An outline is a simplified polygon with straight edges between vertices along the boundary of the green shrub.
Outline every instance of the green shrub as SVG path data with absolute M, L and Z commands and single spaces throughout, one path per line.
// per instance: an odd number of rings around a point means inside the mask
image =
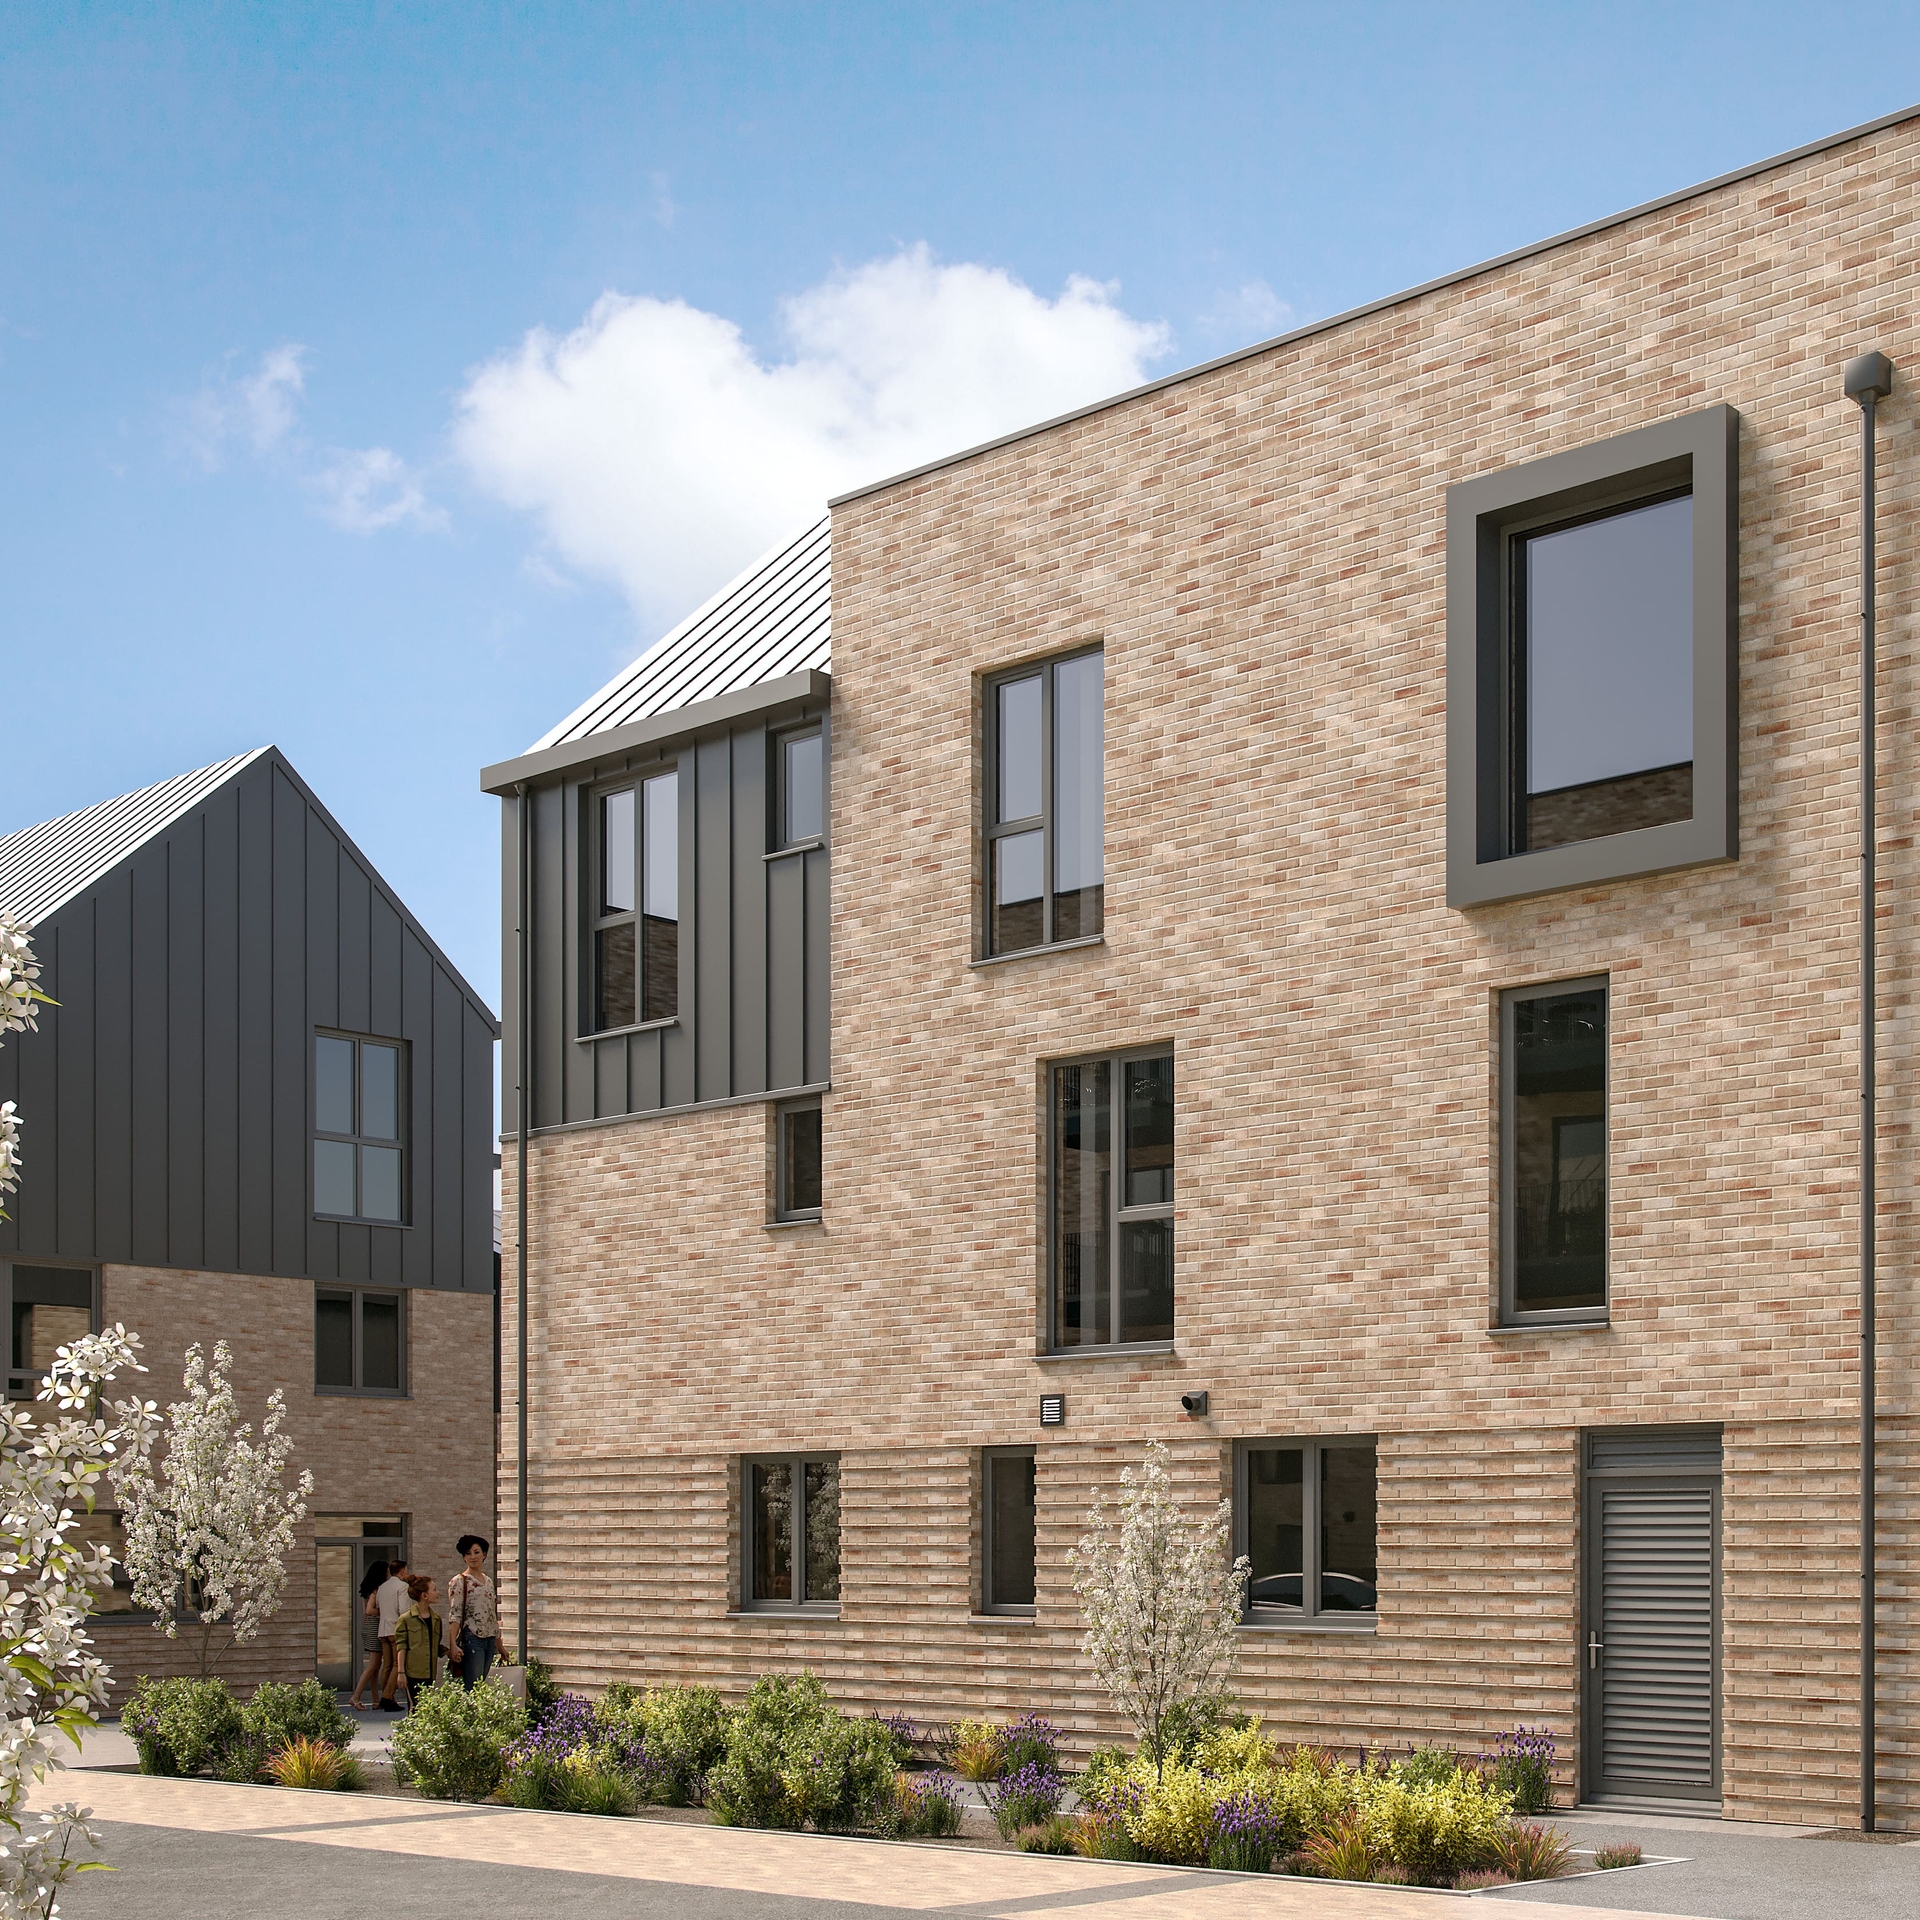
M 960 1832 L 962 1823 L 959 1788 L 951 1776 L 941 1771 L 920 1775 L 899 1771 L 895 1778 L 895 1832 L 902 1837 L 949 1837 Z
M 1185 1762 L 1170 1760 L 1156 1778 L 1150 1766 L 1135 1770 L 1133 1777 L 1142 1790 L 1135 1808 L 1126 1818 L 1127 1831 L 1146 1859 L 1176 1865 L 1204 1865 L 1215 1834 L 1217 1805 L 1221 1795 L 1221 1783 Z
M 822 1831 L 843 1832 L 866 1826 L 890 1833 L 897 1818 L 895 1744 L 889 1729 L 872 1719 L 851 1719 L 834 1710 L 816 1676 L 806 1671 L 796 1676 L 763 1676 L 729 1724 L 724 1756 L 707 1776 L 706 1800 L 722 1824 L 795 1829 L 810 1822 Z
M 529 1659 L 526 1663 L 526 1714 L 533 1724 L 538 1725 L 548 1710 L 560 1697 L 562 1690 L 549 1665 L 537 1659 Z
M 123 1712 L 122 1727 L 135 1739 L 143 1772 L 174 1775 L 193 1775 L 211 1764 L 242 1731 L 241 1710 L 223 1680 L 178 1678 L 154 1681 L 139 1678 Z
M 1021 1852 L 1054 1855 L 1070 1855 L 1077 1852 L 1073 1822 L 1056 1814 L 1041 1824 L 1021 1830 L 1015 1837 L 1015 1845 Z
M 216 1779 L 239 1784 L 259 1783 L 268 1778 L 268 1766 L 275 1750 L 262 1736 L 243 1729 L 224 1738 L 208 1757 L 208 1770 Z
M 402 1784 L 412 1784 L 428 1797 L 481 1800 L 498 1790 L 508 1773 L 507 1748 L 526 1731 L 526 1716 L 518 1702 L 499 1687 L 443 1685 L 426 1689 L 413 1711 L 395 1727 L 391 1741 L 396 1775 Z
M 1498 1854 L 1511 1810 L 1510 1796 L 1486 1783 L 1477 1773 L 1456 1771 L 1444 1784 L 1412 1785 L 1397 1775 L 1361 1777 L 1358 1790 L 1360 1820 L 1371 1850 L 1381 1859 L 1403 1865 L 1423 1884 L 1449 1883 L 1459 1871 L 1494 1863 L 1514 1872 Z
M 646 1765 L 638 1772 L 649 1798 L 664 1805 L 682 1806 L 699 1802 L 704 1796 L 707 1776 L 721 1761 L 727 1751 L 728 1715 L 717 1691 L 707 1687 L 674 1685 L 649 1689 L 639 1703 L 635 1720 Z
M 311 1675 L 297 1685 L 263 1682 L 240 1712 L 244 1729 L 263 1740 L 272 1755 L 295 1739 L 305 1739 L 343 1750 L 351 1745 L 356 1730 L 354 1721 L 340 1709 L 334 1691 Z
M 1142 1746 L 1148 1757 L 1191 1762 L 1204 1742 L 1221 1732 L 1248 1728 L 1255 1724 L 1251 1716 L 1234 1708 L 1224 1694 L 1203 1694 L 1179 1701 L 1163 1716 L 1158 1754 L 1149 1741 Z
M 569 1805 L 572 1811 L 599 1816 L 630 1816 L 639 1805 L 639 1794 L 632 1780 L 613 1763 L 603 1749 L 579 1749 L 563 1763 L 563 1769 L 570 1777 L 568 1781 Z
M 1456 1752 L 1434 1745 L 1427 1745 L 1414 1749 L 1405 1759 L 1394 1764 L 1391 1772 L 1408 1786 L 1438 1786 L 1448 1783 L 1460 1769 Z
M 542 1750 L 516 1750 L 509 1759 L 507 1776 L 500 1791 L 505 1803 L 516 1807 L 553 1811 L 567 1811 L 570 1783 L 566 1774 L 564 1757 Z

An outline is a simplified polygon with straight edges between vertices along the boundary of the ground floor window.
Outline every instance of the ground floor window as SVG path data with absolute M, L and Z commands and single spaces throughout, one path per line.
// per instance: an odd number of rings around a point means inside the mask
M 0 1263 L 0 1278 L 6 1285 L 10 1337 L 7 1393 L 12 1398 L 33 1398 L 60 1348 L 98 1329 L 96 1273 L 90 1268 L 47 1266 L 16 1261 Z
M 93 1593 L 88 1604 L 93 1616 L 124 1616 L 136 1613 L 132 1590 L 132 1580 L 125 1563 L 126 1539 L 122 1517 L 117 1511 L 97 1509 L 90 1513 L 76 1513 L 68 1539 L 71 1544 L 84 1548 L 105 1545 L 113 1557 L 111 1585 Z M 141 1612 L 138 1617 L 150 1619 L 152 1614 Z
M 982 1608 L 987 1613 L 1034 1614 L 1036 1593 L 1036 1456 L 1032 1448 L 989 1449 L 982 1455 Z
M 840 1595 L 840 1464 L 837 1455 L 785 1455 L 753 1457 L 742 1462 L 743 1512 L 741 1602 L 746 1609 L 801 1609 L 837 1611 Z
M 1246 1613 L 1251 1624 L 1287 1624 L 1312 1620 L 1334 1625 L 1371 1625 L 1377 1608 L 1377 1454 L 1372 1438 L 1251 1441 L 1239 1447 L 1236 1478 L 1236 1549 L 1252 1561 Z
M 404 1314 L 400 1293 L 323 1287 L 316 1289 L 315 1355 L 315 1387 L 317 1392 L 399 1395 L 405 1391 Z

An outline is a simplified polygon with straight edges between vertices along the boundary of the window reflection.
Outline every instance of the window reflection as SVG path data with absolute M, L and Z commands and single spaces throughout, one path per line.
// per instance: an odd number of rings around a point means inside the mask
M 1106 1060 L 1055 1068 L 1055 1272 L 1056 1318 L 1054 1346 L 1064 1348 L 1103 1343 L 1111 1339 L 1111 1291 L 1109 1221 L 1111 1174 L 1110 1065 Z
M 1516 996 L 1512 1006 L 1512 1164 L 1507 1226 L 1512 1237 L 1514 1305 L 1521 1310 L 1539 1311 L 1602 1307 L 1606 1302 L 1606 1211 L 1607 1189 L 1605 1100 L 1607 991 L 1604 985 L 1572 992 Z
M 752 1595 L 759 1600 L 793 1600 L 793 1466 L 783 1463 L 752 1466 L 751 1473 L 753 1510 L 753 1540 Z
M 1297 1448 L 1248 1449 L 1246 1550 L 1252 1565 L 1248 1597 L 1250 1605 L 1297 1613 L 1303 1611 L 1304 1533 L 1303 1452 Z

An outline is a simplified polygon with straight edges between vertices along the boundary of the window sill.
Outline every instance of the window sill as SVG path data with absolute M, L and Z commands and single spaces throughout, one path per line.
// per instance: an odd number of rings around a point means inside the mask
M 621 1027 L 573 1036 L 576 1044 L 586 1044 L 612 1038 L 659 1031 L 680 1024 L 677 1015 Z
M 817 851 L 825 851 L 826 845 L 824 838 L 816 838 L 771 850 L 763 854 L 763 860 L 768 862 L 798 856 Z
M 1038 1624 L 1036 1610 L 1031 1608 L 1020 1612 L 1009 1609 L 986 1612 L 975 1612 L 966 1617 L 969 1625 L 993 1627 L 1008 1626 L 1033 1627 Z
M 997 967 L 1019 961 L 1102 946 L 1106 943 L 1102 934 L 1067 941 L 1035 946 L 1003 954 L 992 955 L 972 960 L 967 965 L 975 970 Z
M 766 1231 L 774 1232 L 809 1227 L 821 1227 L 825 1224 L 821 1213 L 815 1213 L 765 1221 L 763 1225 Z
M 1039 1352 L 1034 1357 L 1038 1364 L 1107 1360 L 1128 1360 L 1142 1357 L 1174 1355 L 1177 1351 L 1175 1342 L 1168 1341 L 1110 1344 Z
M 402 1401 L 411 1398 L 410 1392 L 406 1390 L 372 1389 L 322 1385 L 316 1385 L 313 1391 L 316 1397 L 332 1397 Z
M 1285 1635 L 1302 1634 L 1359 1637 L 1374 1637 L 1377 1633 L 1377 1617 L 1347 1623 L 1323 1618 L 1297 1620 L 1257 1619 L 1242 1620 L 1239 1624 L 1239 1631 Z
M 1606 1331 L 1610 1329 L 1610 1319 L 1605 1313 L 1588 1318 L 1576 1318 L 1505 1323 L 1485 1329 L 1489 1338 L 1511 1338 L 1570 1332 Z
M 725 1616 L 728 1620 L 742 1621 L 839 1623 L 840 1607 L 785 1606 L 776 1604 L 762 1604 L 729 1610 Z
M 411 1223 L 407 1221 L 386 1220 L 355 1216 L 339 1216 L 316 1213 L 312 1216 L 315 1221 L 324 1224 L 365 1226 L 400 1231 L 411 1230 Z M 323 1282 L 319 1284 L 347 1287 L 364 1284 L 357 1282 Z

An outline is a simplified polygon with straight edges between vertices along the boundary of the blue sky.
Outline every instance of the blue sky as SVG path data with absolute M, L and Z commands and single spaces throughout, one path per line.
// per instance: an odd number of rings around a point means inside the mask
M 19 5 L 0 4 L 0 833 L 269 740 L 279 744 L 481 990 L 498 993 L 497 818 L 476 769 L 522 748 L 830 492 L 1908 105 L 1920 95 L 1910 20 L 1882 23 L 1881 57 L 1858 61 L 1817 6 L 864 6 Z

